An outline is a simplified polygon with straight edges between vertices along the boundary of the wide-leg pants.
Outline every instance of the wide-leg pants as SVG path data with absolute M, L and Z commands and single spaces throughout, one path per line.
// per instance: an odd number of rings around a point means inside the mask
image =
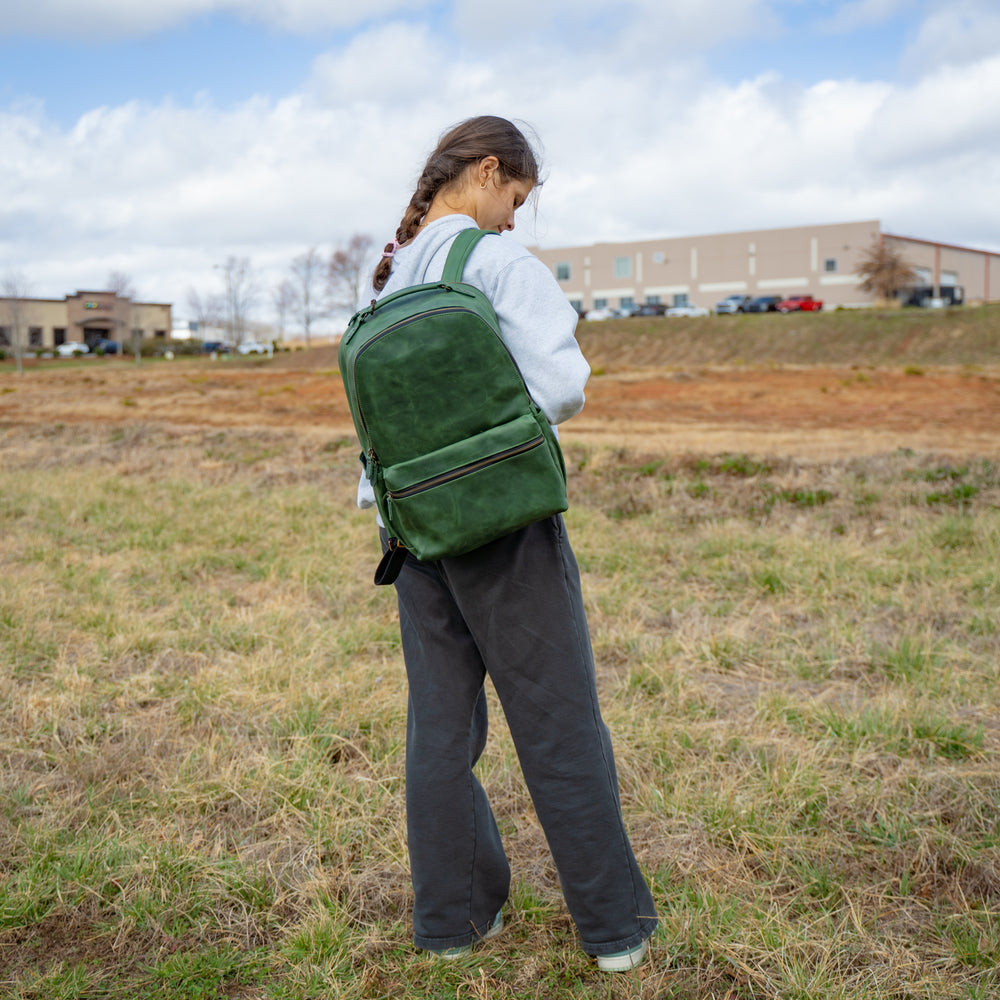
M 406 752 L 406 802 L 409 853 L 414 894 L 414 943 L 424 949 L 442 949 L 469 944 L 485 933 L 509 894 L 510 870 L 493 813 L 473 769 L 485 746 L 488 722 L 483 680 L 488 672 L 503 707 L 525 780 L 556 865 L 564 896 L 586 952 L 596 956 L 635 947 L 658 926 L 652 896 L 635 860 L 623 822 L 610 735 L 599 711 L 593 658 L 581 594 L 579 572 L 559 515 L 528 526 L 465 555 L 427 563 L 408 556 L 396 583 L 402 641 L 409 688 Z

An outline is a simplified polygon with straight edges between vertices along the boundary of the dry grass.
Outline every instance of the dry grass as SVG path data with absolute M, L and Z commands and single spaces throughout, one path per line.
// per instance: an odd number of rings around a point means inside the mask
M 7 429 L 0 443 L 0 774 L 0 989 L 6 997 L 381 997 L 986 998 L 1000 993 L 1000 717 L 995 674 L 1000 655 L 1000 466 L 994 461 L 902 452 L 818 463 L 740 454 L 668 455 L 569 443 L 573 507 L 567 519 L 584 575 L 606 718 L 616 739 L 625 811 L 663 917 L 652 961 L 632 976 L 600 977 L 579 949 L 499 711 L 482 771 L 515 869 L 509 929 L 468 963 L 444 968 L 412 950 L 402 790 L 405 689 L 392 596 L 369 586 L 377 548 L 369 517 L 351 509 L 356 457 L 350 442 L 315 434 L 131 427 Z
M 896 309 L 837 310 L 814 313 L 725 315 L 696 318 L 638 318 L 582 323 L 577 331 L 582 348 L 592 363 L 610 368 L 679 365 L 732 365 L 779 362 L 783 365 L 821 366 L 826 365 L 970 365 L 995 364 L 1000 343 L 1000 304 L 942 310 Z

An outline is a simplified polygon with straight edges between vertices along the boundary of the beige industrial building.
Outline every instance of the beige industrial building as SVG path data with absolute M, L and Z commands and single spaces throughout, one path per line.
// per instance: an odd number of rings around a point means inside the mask
M 64 343 L 78 341 L 91 346 L 100 339 L 114 340 L 120 343 L 129 343 L 136 333 L 143 338 L 167 338 L 172 330 L 171 305 L 135 302 L 110 291 L 78 291 L 61 299 L 14 299 L 0 297 L 0 347 L 13 347 L 13 331 L 16 324 L 22 331 L 22 343 L 28 350 L 53 349 Z
M 644 304 L 695 305 L 711 309 L 716 302 L 730 295 L 771 296 L 812 295 L 828 308 L 871 306 L 875 296 L 861 291 L 856 270 L 861 254 L 879 240 L 898 247 L 917 275 L 917 285 L 926 291 L 928 297 L 966 303 L 1000 300 L 1000 253 L 884 233 L 878 220 L 621 243 L 604 243 L 581 247 L 531 250 L 551 269 L 569 300 L 578 310 L 628 308 Z

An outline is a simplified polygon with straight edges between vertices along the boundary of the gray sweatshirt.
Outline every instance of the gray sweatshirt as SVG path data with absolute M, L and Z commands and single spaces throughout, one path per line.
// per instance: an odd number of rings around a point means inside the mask
M 500 236 L 495 239 L 491 236 L 481 240 L 472 251 L 465 266 L 463 281 L 482 290 L 490 300 L 498 318 L 500 333 L 522 373 L 531 396 L 554 426 L 580 412 L 584 403 L 584 387 L 591 371 L 574 337 L 577 315 L 546 266 L 518 243 Z M 440 280 L 452 241 L 461 230 L 477 226 L 474 220 L 466 215 L 448 215 L 429 224 L 412 242 L 396 251 L 390 276 L 379 297 L 415 284 Z M 358 506 L 374 507 L 374 493 L 363 474 L 358 488 Z

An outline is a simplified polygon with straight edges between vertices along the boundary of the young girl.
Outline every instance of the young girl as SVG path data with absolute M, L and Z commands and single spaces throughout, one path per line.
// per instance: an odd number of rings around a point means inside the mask
M 414 944 L 448 959 L 469 953 L 472 943 L 500 932 L 511 875 L 493 813 L 473 769 L 485 746 L 488 719 L 483 681 L 488 672 L 504 710 L 530 794 L 556 864 L 563 892 L 585 950 L 606 971 L 626 971 L 642 962 L 657 922 L 651 894 L 638 868 L 622 820 L 612 746 L 598 707 L 594 668 L 577 567 L 561 517 L 552 516 L 459 557 L 424 563 L 409 555 L 395 584 L 409 693 L 406 750 L 406 793 L 408 842 L 415 899 Z M 462 229 L 513 230 L 515 213 L 539 182 L 538 164 L 530 144 L 512 122 L 489 116 L 470 119 L 445 134 L 428 160 L 399 227 L 372 277 L 376 293 L 387 294 L 414 284 L 439 280 L 452 240 Z M 488 237 L 474 247 L 462 277 L 491 298 L 502 336 L 520 368 L 529 393 L 554 425 L 582 409 L 589 370 L 574 337 L 577 316 L 546 267 L 516 242 Z M 359 506 L 375 504 L 370 485 L 361 478 Z

